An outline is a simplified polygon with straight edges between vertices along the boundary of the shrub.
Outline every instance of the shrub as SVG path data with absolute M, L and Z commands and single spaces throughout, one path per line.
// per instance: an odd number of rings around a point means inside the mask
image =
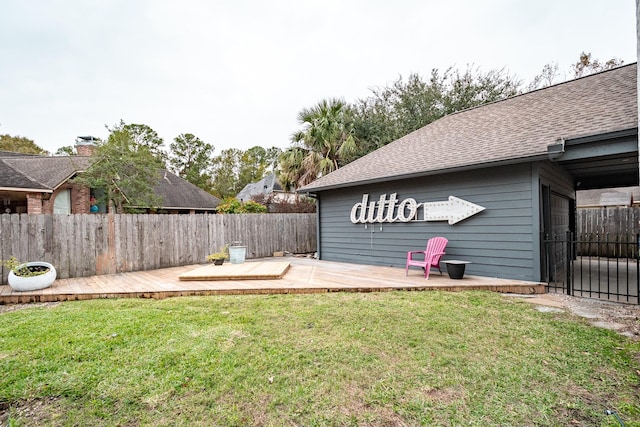
M 242 203 L 241 208 L 242 213 L 267 213 L 267 207 L 252 200 L 249 200 L 249 201 Z
M 233 197 L 228 197 L 223 200 L 217 208 L 218 213 L 229 214 L 257 213 L 266 213 L 268 208 L 252 200 L 243 203 Z
M 274 197 L 273 195 L 257 195 L 252 197 L 252 200 L 262 205 L 266 206 L 269 213 L 315 213 L 316 209 L 316 205 L 315 200 L 309 197 L 303 196 L 296 197 L 294 200 L 288 200 Z

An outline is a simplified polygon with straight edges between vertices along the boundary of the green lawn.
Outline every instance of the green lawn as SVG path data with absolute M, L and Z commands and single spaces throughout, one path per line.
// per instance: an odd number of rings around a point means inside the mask
M 536 311 L 532 305 L 491 293 L 391 292 L 261 296 L 232 296 L 143 300 L 93 300 L 0 313 L 0 425 L 115 425 L 328 426 L 501 425 L 505 426 L 620 425 L 605 410 L 615 410 L 628 426 L 640 426 L 640 344 L 609 331 L 595 328 L 568 314 L 547 314 Z

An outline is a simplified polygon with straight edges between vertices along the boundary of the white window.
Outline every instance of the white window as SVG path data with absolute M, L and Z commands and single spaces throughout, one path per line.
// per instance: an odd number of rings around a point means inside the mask
M 71 214 L 71 189 L 67 189 L 63 190 L 57 194 L 54 200 L 54 204 L 53 211 L 54 214 Z

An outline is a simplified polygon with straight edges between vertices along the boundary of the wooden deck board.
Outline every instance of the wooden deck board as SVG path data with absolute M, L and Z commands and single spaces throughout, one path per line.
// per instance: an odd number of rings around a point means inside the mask
M 427 280 L 415 271 L 405 277 L 404 269 L 360 265 L 305 259 L 289 258 L 287 263 L 290 267 L 281 279 L 231 280 L 180 280 L 179 276 L 194 271 L 204 266 L 195 265 L 140 272 L 135 272 L 57 280 L 51 287 L 44 290 L 31 292 L 16 292 L 6 285 L 0 286 L 0 304 L 78 300 L 97 298 L 164 298 L 176 296 L 307 293 L 330 292 L 378 292 L 396 290 L 437 290 L 456 291 L 472 289 L 514 293 L 545 293 L 544 284 L 512 280 L 467 276 L 460 280 L 449 279 L 447 275 L 433 274 Z M 259 264 L 272 264 L 273 269 L 282 262 L 282 258 L 245 262 L 247 272 L 255 272 Z
M 206 281 L 251 280 L 258 280 L 281 279 L 288 270 L 290 266 L 290 262 L 247 262 L 240 264 L 224 264 L 220 266 L 208 265 L 179 275 L 180 281 Z

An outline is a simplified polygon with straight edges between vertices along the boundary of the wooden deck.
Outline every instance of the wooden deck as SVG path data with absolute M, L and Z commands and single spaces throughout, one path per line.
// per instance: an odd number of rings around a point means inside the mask
M 258 261 L 256 262 L 247 262 L 239 264 L 224 263 L 223 265 L 218 266 L 211 264 L 182 273 L 178 276 L 179 280 L 184 281 L 221 280 L 266 280 L 281 279 L 290 267 L 290 262 L 268 262 Z
M 0 304 L 29 303 L 94 299 L 99 298 L 164 298 L 182 296 L 196 296 L 230 294 L 266 294 L 346 292 L 368 292 L 402 290 L 441 290 L 445 291 L 484 290 L 506 293 L 535 294 L 545 293 L 545 285 L 540 283 L 472 276 L 467 275 L 461 280 L 451 280 L 446 273 L 442 276 L 437 272 L 432 272 L 428 280 L 424 279 L 422 271 L 415 269 L 409 271 L 409 276 L 405 277 L 404 269 L 323 261 L 304 258 L 289 257 L 284 260 L 292 264 L 282 279 L 266 280 L 180 281 L 180 274 L 203 267 L 196 265 L 155 270 L 56 280 L 52 286 L 46 289 L 30 292 L 15 292 L 8 285 L 0 286 Z M 282 262 L 283 258 L 267 258 L 249 262 Z

